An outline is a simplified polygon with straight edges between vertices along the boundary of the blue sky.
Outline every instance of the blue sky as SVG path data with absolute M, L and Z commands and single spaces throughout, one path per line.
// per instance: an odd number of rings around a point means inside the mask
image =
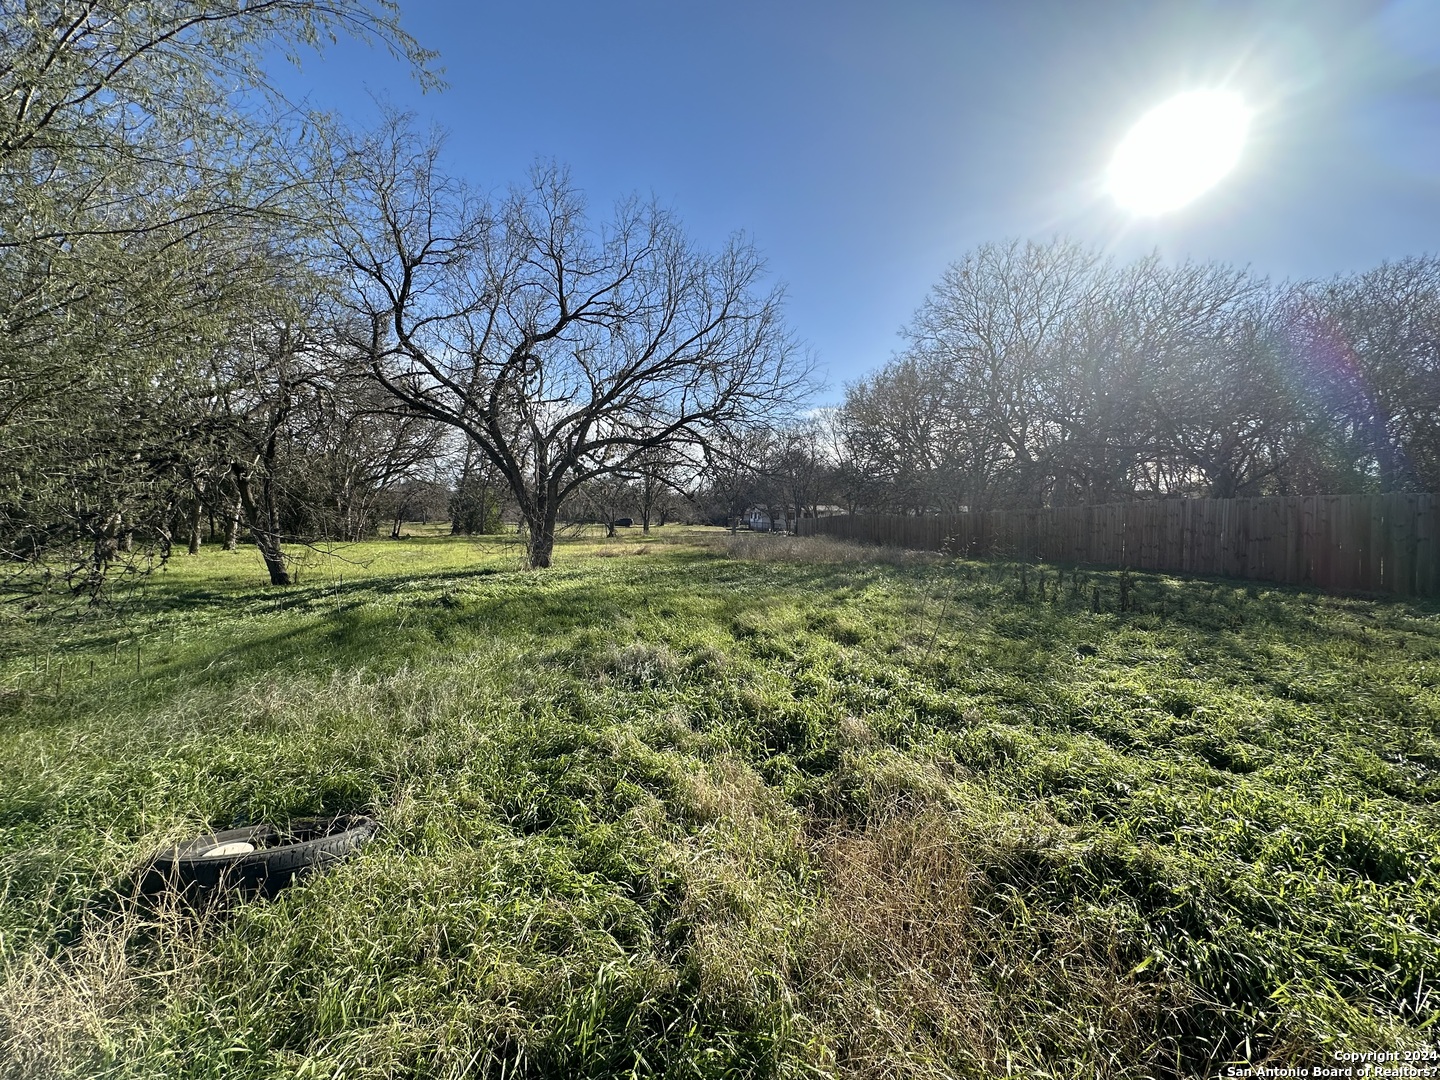
M 1406 254 L 1440 250 L 1440 0 L 1227 2 L 872 0 L 729 0 L 606 0 L 497 3 L 403 0 L 403 23 L 425 46 L 439 50 L 449 90 L 420 96 L 403 67 L 378 51 L 343 42 L 296 70 L 271 65 L 281 89 L 362 124 L 374 120 L 376 97 L 448 132 L 448 167 L 479 188 L 500 191 L 539 157 L 566 162 L 598 213 L 626 192 L 653 194 L 678 212 L 696 238 L 713 246 L 737 229 L 751 235 L 788 291 L 788 320 L 816 354 L 832 399 L 899 348 L 898 332 L 947 264 L 983 242 L 1067 235 L 1129 257 L 1157 248 L 1165 258 L 1222 259 L 1276 277 L 1324 277 Z M 1239 90 L 1257 110 L 1252 137 L 1237 171 L 1209 195 L 1174 215 L 1140 224 L 1114 209 L 1100 187 L 1110 152 L 1133 120 L 1175 91 L 1216 85 Z

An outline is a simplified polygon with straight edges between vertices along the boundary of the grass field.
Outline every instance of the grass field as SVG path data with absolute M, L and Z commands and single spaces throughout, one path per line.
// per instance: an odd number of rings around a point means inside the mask
M 552 571 L 526 572 L 513 539 L 375 542 L 305 559 L 295 588 L 264 588 L 254 552 L 178 557 L 99 615 L 38 617 L 7 604 L 0 675 L 0 1075 L 12 1077 L 1123 1077 L 1224 1075 L 1228 1064 L 1336 1065 L 1335 1052 L 1426 1050 L 1434 1042 L 1440 933 L 1440 605 L 1319 595 L 1247 584 L 1139 576 L 1119 612 L 1119 577 L 859 550 L 841 544 L 664 528 L 649 537 L 563 541 Z M 158 846 L 201 830 L 343 810 L 374 815 L 382 831 L 357 857 L 274 898 L 200 910 L 130 900 L 129 877 Z

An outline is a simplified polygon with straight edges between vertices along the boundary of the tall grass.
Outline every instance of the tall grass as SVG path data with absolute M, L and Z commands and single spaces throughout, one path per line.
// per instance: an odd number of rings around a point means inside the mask
M 551 572 L 522 571 L 510 540 L 421 539 L 346 547 L 343 561 L 313 559 L 290 591 L 259 586 L 253 557 L 209 550 L 156 576 L 113 617 L 8 616 L 0 634 L 0 1075 L 11 1077 L 717 1077 L 1221 1076 L 1229 1066 L 1330 1064 L 1334 1050 L 1424 1048 L 1432 1037 L 1440 902 L 1436 800 L 1440 754 L 1440 607 L 1152 576 L 1118 576 L 925 559 L 814 541 L 665 528 L 650 535 L 566 540 Z M 326 812 L 368 812 L 382 830 L 352 861 L 276 896 L 201 908 L 134 897 L 134 872 L 157 847 L 200 830 Z
M 743 531 L 731 534 L 716 531 L 685 539 L 690 543 L 700 543 L 731 558 L 765 562 L 793 562 L 823 565 L 832 564 L 881 563 L 900 566 L 934 565 L 942 560 L 938 554 L 878 545 L 866 545 L 828 536 L 802 537 L 785 534 Z

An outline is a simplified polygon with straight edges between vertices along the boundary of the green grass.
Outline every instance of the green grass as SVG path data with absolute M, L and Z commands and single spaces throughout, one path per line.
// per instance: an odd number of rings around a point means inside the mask
M 552 571 L 526 572 L 514 539 L 379 541 L 308 559 L 292 589 L 263 588 L 254 552 L 178 557 L 99 614 L 42 617 L 9 604 L 0 638 L 0 1075 L 18 1077 L 1123 1077 L 1222 1075 L 1229 1064 L 1334 1064 L 1333 1053 L 1431 1046 L 1440 926 L 1440 607 L 1239 584 L 1140 575 L 1121 613 L 1117 575 L 1017 568 L 670 527 L 649 536 L 564 541 Z M 382 831 L 357 857 L 278 896 L 203 910 L 133 902 L 128 882 L 150 851 L 198 830 L 346 810 L 374 815 Z

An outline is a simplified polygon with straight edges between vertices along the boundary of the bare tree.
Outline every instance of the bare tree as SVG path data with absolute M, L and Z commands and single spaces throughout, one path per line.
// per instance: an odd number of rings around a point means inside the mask
M 295 437 L 303 448 L 304 474 L 292 480 L 292 487 L 303 486 L 310 532 L 351 541 L 360 540 L 375 528 L 379 501 L 403 485 L 429 476 L 441 455 L 446 429 L 437 422 L 398 408 L 391 397 L 372 382 L 350 378 L 335 369 L 333 358 L 317 357 L 321 367 L 311 392 L 295 412 Z
M 784 426 L 776 433 L 767 465 L 767 470 L 786 508 L 786 516 L 795 521 L 805 517 L 817 516 L 819 503 L 828 499 L 833 479 L 831 467 L 823 452 L 821 426 L 811 417 Z
M 630 469 L 653 448 L 703 442 L 718 426 L 754 423 L 783 414 L 807 388 L 808 370 L 781 320 L 779 290 L 759 291 L 764 266 L 753 248 L 737 238 L 713 255 L 693 248 L 670 213 L 652 204 L 624 200 L 603 227 L 588 222 L 581 197 L 562 168 L 535 167 L 528 184 L 492 206 L 440 172 L 438 140 L 419 140 L 395 117 L 379 134 L 348 146 L 349 188 L 335 201 L 354 210 L 333 220 L 333 242 L 352 283 L 349 303 L 370 331 L 350 341 L 359 362 L 408 409 L 461 429 L 505 478 L 527 527 L 530 566 L 550 565 L 559 508 L 587 479 Z
M 471 535 L 500 532 L 503 492 L 507 489 L 489 461 L 479 454 L 474 444 L 467 439 L 460 469 L 448 505 L 452 535 Z
M 623 474 L 612 472 L 592 477 L 576 489 L 577 501 L 585 508 L 574 516 L 571 521 L 597 521 L 605 526 L 607 539 L 616 536 L 617 523 L 629 524 L 630 518 L 626 511 L 631 509 L 635 503 L 635 489 L 629 478 Z
M 1293 322 L 1296 329 L 1294 381 L 1306 390 L 1310 406 L 1325 418 L 1325 428 L 1335 434 L 1334 447 L 1381 491 L 1440 489 L 1440 256 L 1421 256 L 1385 263 L 1367 272 L 1308 287 L 1298 299 Z
M 843 477 L 853 502 L 902 513 L 957 510 L 963 504 L 981 505 L 991 472 L 1000 464 L 1000 455 L 994 452 L 987 424 L 974 424 L 965 404 L 955 399 L 959 384 L 948 362 L 929 355 L 896 357 L 871 376 L 851 385 L 835 420 L 843 447 Z
M 1241 270 L 1209 262 L 1167 266 L 1153 256 L 1122 266 L 1065 241 L 1043 245 L 986 246 L 949 268 L 908 327 L 909 348 L 870 378 L 851 387 L 839 415 L 848 455 L 883 484 L 869 504 L 919 512 L 962 504 L 970 507 L 1055 505 L 1201 492 L 1221 498 L 1279 490 L 1307 432 L 1283 363 L 1290 334 L 1287 291 Z
M 650 533 L 651 523 L 657 521 L 662 527 L 669 516 L 675 512 L 676 499 L 685 492 L 680 477 L 692 466 L 689 461 L 669 447 L 661 446 L 645 451 L 636 460 L 633 467 L 633 485 L 635 505 L 645 534 Z
M 738 530 L 741 517 L 746 507 L 769 500 L 764 474 L 764 464 L 770 448 L 770 434 L 760 427 L 737 431 L 723 430 L 701 446 L 702 461 L 697 472 L 696 502 L 713 522 L 723 521 L 732 533 Z
M 1269 493 L 1293 453 L 1298 426 L 1294 399 L 1277 363 L 1283 332 L 1283 294 L 1247 274 L 1224 266 L 1184 265 L 1165 274 L 1170 293 L 1159 317 L 1168 319 L 1166 346 L 1149 359 L 1148 394 L 1155 427 L 1148 459 L 1184 461 L 1197 487 L 1210 497 L 1224 499 Z
M 1103 260 L 1094 252 L 1060 239 L 1049 244 L 984 245 L 947 269 L 906 330 L 910 355 L 941 366 L 949 382 L 947 392 L 955 431 L 972 451 L 973 467 L 1005 477 L 1011 490 L 1000 495 L 1014 505 L 1039 505 L 1046 497 L 1052 474 L 1047 458 L 1060 433 L 1053 421 L 1056 387 L 1049 368 L 1075 317 L 1096 301 Z M 984 504 L 977 484 L 972 483 L 971 506 Z

